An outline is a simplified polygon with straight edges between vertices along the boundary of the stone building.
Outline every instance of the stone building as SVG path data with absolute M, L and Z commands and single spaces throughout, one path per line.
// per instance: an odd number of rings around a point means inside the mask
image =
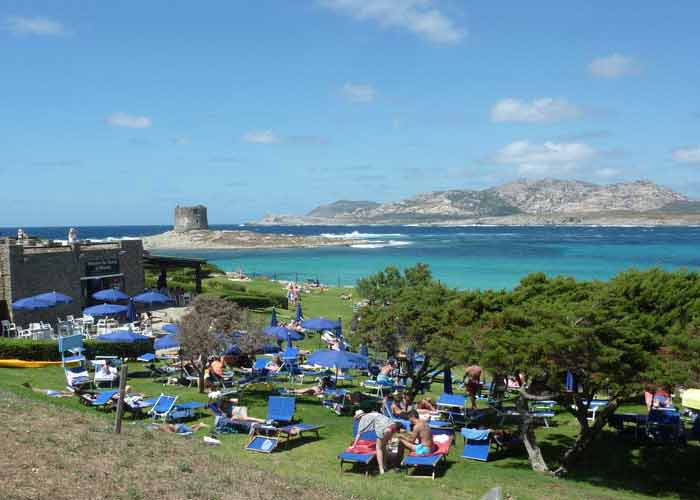
M 22 326 L 31 322 L 46 321 L 54 322 L 56 317 L 68 315 L 81 316 L 84 308 L 95 303 L 91 296 L 95 292 L 106 288 L 117 287 L 132 296 L 143 292 L 145 285 L 143 261 L 143 248 L 141 240 L 126 240 L 103 243 L 77 242 L 70 245 L 28 241 L 20 242 L 14 239 L 0 239 L 0 319 L 8 318 Z M 11 305 L 16 300 L 51 291 L 63 293 L 75 299 L 72 303 L 41 311 L 13 311 Z
M 181 232 L 193 230 L 204 230 L 208 229 L 207 209 L 204 205 L 196 205 L 198 206 L 184 207 L 177 206 L 175 209 L 175 221 L 174 230 L 177 232 Z

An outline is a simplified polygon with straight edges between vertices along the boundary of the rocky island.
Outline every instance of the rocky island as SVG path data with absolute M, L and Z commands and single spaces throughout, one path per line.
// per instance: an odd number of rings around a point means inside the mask
M 170 231 L 157 235 L 142 238 L 145 250 L 163 249 L 179 250 L 202 249 L 212 250 L 217 249 L 240 249 L 285 248 L 335 246 L 355 245 L 363 241 L 356 239 L 329 238 L 321 236 L 304 236 L 285 234 L 265 234 L 258 232 L 240 230 L 216 230 L 203 229 L 199 230 L 189 230 L 185 232 Z
M 322 236 L 303 236 L 287 234 L 265 234 L 258 232 L 239 230 L 209 230 L 207 208 L 202 205 L 189 207 L 176 206 L 175 211 L 175 220 L 173 230 L 153 236 L 147 236 L 142 239 L 144 249 L 149 250 L 167 249 L 176 250 L 204 249 L 208 250 L 223 249 L 282 248 L 335 246 L 342 246 L 361 243 L 358 239 L 331 238 Z
M 423 193 L 401 201 L 381 204 L 367 201 L 340 201 L 319 207 L 304 215 L 269 215 L 256 223 L 264 225 L 347 225 L 370 224 L 458 225 L 477 224 L 500 225 L 689 225 L 700 224 L 700 202 L 691 200 L 682 194 L 648 181 L 600 185 L 582 181 L 546 179 L 533 181 L 520 180 L 484 190 L 464 190 L 460 189 Z

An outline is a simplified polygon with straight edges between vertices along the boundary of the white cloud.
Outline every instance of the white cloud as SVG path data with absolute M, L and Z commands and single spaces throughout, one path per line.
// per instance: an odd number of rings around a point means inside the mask
M 244 142 L 256 144 L 276 144 L 281 142 L 281 138 L 271 130 L 263 130 L 261 131 L 250 131 L 244 134 L 243 134 L 242 138 Z
M 570 119 L 574 119 L 580 116 L 582 112 L 580 108 L 563 99 L 545 97 L 533 100 L 529 102 L 513 98 L 504 99 L 496 103 L 491 110 L 491 120 L 495 122 L 538 123 L 551 123 Z
M 107 123 L 113 126 L 131 128 L 148 128 L 152 126 L 152 121 L 150 117 L 144 116 L 137 116 L 122 112 L 117 112 L 110 115 L 106 118 Z
M 515 141 L 499 150 L 492 159 L 497 163 L 516 166 L 520 175 L 533 176 L 553 175 L 572 172 L 582 163 L 594 158 L 599 152 L 587 144 L 578 142 L 566 143 L 545 142 L 541 144 L 535 144 L 528 141 Z
M 677 162 L 683 163 L 700 164 L 700 145 L 693 146 L 678 148 L 672 151 L 672 155 L 673 159 Z
M 357 103 L 365 103 L 372 102 L 375 98 L 377 93 L 373 86 L 369 84 L 363 84 L 346 82 L 341 89 L 343 94 L 349 101 Z
M 316 0 L 320 5 L 351 16 L 361 20 L 374 20 L 384 27 L 400 28 L 405 29 L 434 43 L 447 45 L 459 43 L 464 36 L 464 31 L 455 26 L 454 22 L 441 11 L 434 7 L 435 0 Z
M 592 61 L 589 66 L 589 72 L 594 76 L 602 78 L 614 79 L 625 76 L 638 74 L 640 70 L 639 64 L 632 58 L 618 53 L 615 53 L 608 56 L 597 58 Z
M 62 23 L 48 18 L 38 17 L 29 18 L 29 17 L 12 16 L 7 18 L 5 24 L 7 30 L 16 35 L 56 36 L 61 36 L 69 34 Z

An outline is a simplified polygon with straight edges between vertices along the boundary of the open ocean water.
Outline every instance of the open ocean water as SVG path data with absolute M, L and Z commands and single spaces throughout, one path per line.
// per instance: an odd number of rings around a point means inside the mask
M 352 285 L 360 278 L 391 265 L 403 268 L 421 262 L 429 264 L 436 278 L 451 286 L 461 288 L 513 288 L 526 274 L 542 271 L 549 275 L 570 275 L 582 280 L 607 279 L 626 269 L 660 267 L 667 269 L 687 268 L 700 272 L 700 227 L 575 227 L 553 226 L 521 227 L 486 226 L 454 227 L 370 226 L 290 226 L 268 227 L 246 225 L 244 229 L 268 233 L 346 237 L 370 241 L 350 246 L 302 249 L 158 251 L 162 254 L 204 258 L 228 271 L 241 269 L 249 275 L 264 275 L 280 279 L 317 279 L 329 285 Z M 80 238 L 99 239 L 146 236 L 169 230 L 172 226 L 104 226 L 100 227 L 77 227 Z M 66 240 L 68 228 L 51 227 L 23 228 L 34 236 Z M 242 229 L 240 225 L 215 225 L 211 229 Z M 0 228 L 0 236 L 16 234 L 16 228 Z

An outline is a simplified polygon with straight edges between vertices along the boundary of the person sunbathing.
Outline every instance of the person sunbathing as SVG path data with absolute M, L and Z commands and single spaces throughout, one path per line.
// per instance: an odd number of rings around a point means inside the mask
M 34 392 L 43 394 L 50 397 L 73 397 L 76 393 L 69 391 L 65 391 L 49 389 L 41 389 L 33 387 L 29 382 L 25 382 L 21 384 L 22 386 L 32 390 Z
M 283 364 L 281 358 L 278 356 L 274 356 L 271 361 L 265 368 L 270 372 L 274 373 L 279 372 Z
M 298 395 L 319 396 L 323 394 L 328 387 L 332 386 L 331 378 L 327 377 L 323 377 L 318 384 L 310 387 L 291 390 L 289 391 L 291 394 Z
M 403 456 L 403 447 L 419 455 L 429 455 L 435 451 L 435 447 L 432 432 L 427 422 L 421 419 L 416 410 L 410 410 L 406 416 L 411 423 L 412 428 L 412 432 L 399 434 L 398 438 L 401 450 L 398 455 Z
M 379 374 L 378 374 L 376 379 L 378 383 L 383 384 L 393 384 L 393 378 L 390 377 L 395 368 L 396 363 L 392 360 L 388 360 L 385 365 L 381 369 Z
M 208 425 L 200 422 L 189 425 L 180 423 L 174 424 L 167 423 L 161 424 L 153 424 L 148 427 L 152 430 L 155 430 L 169 433 L 184 434 L 188 434 L 192 432 L 195 432 L 200 429 L 209 427 Z
M 437 412 L 437 408 L 434 403 L 431 397 L 425 397 L 418 403 L 417 408 L 418 413 L 426 412 L 431 413 Z

